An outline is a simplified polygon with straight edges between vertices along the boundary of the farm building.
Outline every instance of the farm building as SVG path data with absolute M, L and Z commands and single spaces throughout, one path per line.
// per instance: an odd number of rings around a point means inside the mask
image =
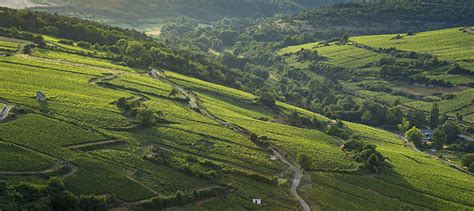
M 252 201 L 252 203 L 259 205 L 263 204 L 262 203 L 262 199 L 253 198 Z
M 425 142 L 430 141 L 434 132 L 434 130 L 432 129 L 422 129 L 420 130 L 423 135 L 423 137 L 422 141 Z

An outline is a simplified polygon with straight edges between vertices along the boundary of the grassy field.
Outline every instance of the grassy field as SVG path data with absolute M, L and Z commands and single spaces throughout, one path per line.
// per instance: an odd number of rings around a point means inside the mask
M 22 109 L 26 114 L 20 112 L 9 121 L 0 124 L 0 171 L 42 171 L 58 160 L 68 161 L 79 169 L 64 178 L 67 189 L 79 194 L 106 194 L 128 202 L 132 202 L 156 196 L 174 195 L 176 191 L 191 192 L 223 184 L 232 183 L 233 191 L 218 197 L 187 206 L 184 210 L 232 209 L 297 210 L 298 203 L 290 196 L 288 181 L 293 175 L 283 163 L 271 159 L 270 152 L 257 146 L 247 138 L 218 123 L 213 119 L 192 110 L 182 98 L 170 96 L 172 85 L 166 81 L 154 79 L 144 72 L 113 64 L 108 61 L 54 51 L 37 50 L 31 55 L 18 54 L 0 58 L 0 97 Z M 404 147 L 403 141 L 393 134 L 361 125 L 346 123 L 348 127 L 366 140 L 377 144 L 384 155 L 390 158 L 393 167 L 384 175 L 373 176 L 315 172 L 307 172 L 302 190 L 305 199 L 312 199 L 314 208 L 319 207 L 330 209 L 336 204 L 348 209 L 362 208 L 363 204 L 358 199 L 372 196 L 369 208 L 375 209 L 383 207 L 398 208 L 404 203 L 417 208 L 472 208 L 473 191 L 474 185 L 470 177 L 449 167 L 438 161 Z M 255 102 L 256 95 L 166 71 L 169 80 L 195 92 L 209 112 L 226 121 L 239 125 L 260 136 L 267 136 L 269 142 L 282 150 L 289 160 L 294 161 L 299 153 L 307 153 L 313 160 L 313 168 L 323 171 L 334 171 L 355 168 L 355 164 L 340 148 L 342 140 L 317 130 L 299 128 L 271 121 L 282 114 Z M 134 117 L 125 116 L 114 102 L 123 97 L 143 100 L 142 105 L 159 116 L 158 124 L 148 128 L 137 127 Z M 278 186 L 264 183 L 250 177 L 224 171 L 219 168 L 233 169 L 261 175 L 267 177 L 277 176 L 282 184 Z M 279 110 L 287 114 L 295 112 L 327 122 L 331 121 L 325 117 L 285 103 L 277 102 Z M 170 164 L 155 162 L 147 158 L 157 151 L 170 153 L 176 163 Z M 205 161 L 215 167 L 216 175 L 211 178 L 200 177 L 191 172 L 207 169 L 198 163 Z M 44 177 L 38 175 L 29 177 L 19 176 L 5 176 L 9 182 L 30 181 L 34 183 L 45 183 Z M 47 103 L 37 101 L 34 96 L 37 91 L 43 91 L 47 98 Z M 263 198 L 265 206 L 254 206 L 250 200 L 255 197 Z M 73 149 L 73 146 L 98 144 L 88 149 Z M 112 140 L 123 144 L 116 146 L 100 144 Z M 449 105 L 442 105 L 444 110 L 450 110 Z
M 471 199 L 474 195 L 472 191 L 463 191 L 467 187 L 473 188 L 474 184 L 470 176 L 457 171 L 434 159 L 422 153 L 418 153 L 406 147 L 403 141 L 395 135 L 385 131 L 353 123 L 346 123 L 348 127 L 361 137 L 365 141 L 376 144 L 383 155 L 390 159 L 389 163 L 392 167 L 384 174 L 372 177 L 361 175 L 316 172 L 312 172 L 304 179 L 302 191 L 304 198 L 311 199 L 313 208 L 336 209 L 343 207 L 350 209 L 379 209 L 388 207 L 398 209 L 403 206 L 412 207 L 416 209 L 469 209 L 474 205 Z M 213 101 L 212 89 L 204 90 L 197 89 L 199 94 L 210 111 L 229 121 L 245 127 L 251 131 L 261 135 L 268 136 L 273 144 L 285 150 L 290 158 L 301 152 L 309 153 L 315 160 L 315 168 L 328 169 L 339 169 L 354 168 L 351 163 L 337 146 L 337 140 L 318 131 L 296 128 L 275 123 L 257 120 L 255 115 L 250 114 L 245 111 L 235 111 L 230 104 L 220 101 L 215 96 Z M 184 85 L 190 84 L 182 75 L 179 80 L 174 80 Z M 228 97 L 233 96 L 232 91 L 226 94 L 219 91 L 214 91 L 214 95 L 218 95 L 217 92 Z M 192 78 L 194 87 L 200 87 L 194 83 L 205 84 Z M 303 113 L 312 113 L 301 109 L 297 109 Z M 253 106 L 249 103 L 247 107 Z
M 309 49 L 316 50 L 321 57 L 327 58 L 322 63 L 348 68 L 355 68 L 363 66 L 366 64 L 378 61 L 378 60 L 384 56 L 364 49 L 359 48 L 349 45 L 340 45 L 332 43 L 328 46 L 317 43 L 311 43 L 295 46 L 290 46 L 282 49 L 277 52 L 278 55 L 286 55 L 298 53 L 297 52 L 302 49 Z M 296 65 L 296 59 L 292 60 L 288 60 L 294 65 Z
M 416 52 L 432 54 L 442 60 L 460 62 L 458 61 L 472 60 L 474 57 L 474 36 L 471 34 L 463 32 L 458 28 L 448 29 L 418 33 L 413 36 L 410 36 L 403 34 L 401 39 L 391 39 L 397 35 L 395 34 L 351 37 L 350 40 L 361 44 L 376 47 L 387 48 L 394 47 L 401 50 L 408 51 L 416 51 Z
M 284 57 L 286 62 L 292 67 L 296 68 L 300 71 L 308 72 L 310 61 L 304 61 L 298 62 L 296 53 L 302 49 L 310 49 L 318 51 L 318 55 L 327 58 L 319 62 L 357 71 L 353 72 L 358 82 L 344 82 L 343 84 L 346 90 L 363 99 L 372 99 L 389 104 L 399 102 L 408 107 L 425 111 L 430 111 L 434 103 L 438 103 L 441 112 L 454 118 L 458 114 L 463 116 L 464 121 L 472 123 L 473 103 L 474 96 L 473 89 L 465 85 L 474 82 L 474 77 L 469 75 L 448 74 L 446 70 L 448 66 L 434 70 L 424 70 L 420 74 L 430 79 L 450 82 L 456 86 L 449 88 L 426 86 L 409 84 L 401 81 L 385 81 L 379 77 L 380 67 L 362 67 L 367 64 L 376 64 L 382 57 L 391 57 L 395 59 L 392 55 L 378 53 L 362 48 L 356 47 L 353 43 L 379 48 L 395 48 L 399 50 L 430 54 L 451 64 L 457 63 L 465 68 L 473 70 L 474 36 L 457 28 L 424 32 L 410 36 L 403 34 L 401 39 L 393 39 L 397 34 L 361 36 L 349 38 L 352 42 L 342 45 L 338 45 L 333 43 L 328 46 L 321 43 L 312 43 L 286 47 L 278 51 L 277 54 Z M 363 88 L 365 85 L 382 87 L 392 91 L 376 91 Z M 395 58 L 400 61 L 410 62 L 410 59 L 402 58 Z M 391 92 L 405 93 L 405 95 L 395 95 Z

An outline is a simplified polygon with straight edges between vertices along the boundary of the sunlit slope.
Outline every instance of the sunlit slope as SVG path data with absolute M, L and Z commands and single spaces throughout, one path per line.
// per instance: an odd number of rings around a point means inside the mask
M 442 60 L 452 61 L 456 62 L 473 70 L 472 61 L 474 58 L 474 34 L 464 31 L 463 28 L 453 28 L 441 30 L 416 33 L 415 35 L 411 36 L 405 34 L 401 34 L 402 38 L 398 39 L 393 38 L 398 34 L 377 35 L 353 37 L 349 40 L 362 44 L 374 47 L 385 48 L 395 48 L 406 51 L 412 51 L 431 54 Z
M 178 191 L 188 193 L 222 184 L 232 183 L 236 190 L 217 199 L 223 202 L 232 200 L 233 204 L 221 205 L 225 208 L 248 206 L 248 198 L 257 195 L 266 200 L 269 208 L 282 209 L 294 209 L 296 206 L 285 192 L 285 188 L 260 182 L 250 177 L 220 171 L 213 179 L 192 175 L 200 172 L 205 173 L 212 169 L 192 160 L 211 162 L 224 168 L 257 174 L 270 178 L 276 175 L 285 166 L 279 162 L 270 160 L 270 153 L 260 149 L 246 138 L 205 117 L 189 108 L 180 96 L 170 96 L 172 85 L 153 78 L 145 70 L 136 70 L 113 64 L 106 60 L 47 50 L 37 50 L 31 55 L 17 53 L 12 56 L 0 57 L 0 86 L 0 99 L 15 106 L 15 115 L 11 114 L 9 121 L 0 124 L 0 139 L 2 159 L 0 166 L 0 174 L 8 174 L 11 182 L 26 180 L 44 183 L 37 175 L 45 174 L 62 176 L 67 188 L 78 194 L 104 194 L 116 197 L 120 200 L 136 203 L 152 197 L 173 195 Z M 117 99 L 131 98 L 142 99 L 144 106 L 160 115 L 160 122 L 155 126 L 148 128 L 138 128 L 136 120 L 124 115 L 122 110 L 116 106 Z M 155 149 L 170 151 L 181 164 L 174 166 L 152 162 L 144 158 Z M 41 90 L 46 96 L 47 100 L 44 104 L 35 99 L 35 94 Z M 3 45 L 21 45 L 13 41 Z M 48 38 L 49 42 L 56 44 L 56 39 Z M 273 199 L 276 194 L 283 202 Z M 23 172 L 32 176 L 22 176 Z
M 339 148 L 338 140 L 319 131 L 302 129 L 271 122 L 258 120 L 259 116 L 266 117 L 276 115 L 271 113 L 263 113 L 254 116 L 254 112 L 260 110 L 260 106 L 251 101 L 256 96 L 248 96 L 238 91 L 214 85 L 211 89 L 208 83 L 176 74 L 168 73 L 174 81 L 195 90 L 203 100 L 206 106 L 220 117 L 234 123 L 245 127 L 256 134 L 268 136 L 273 144 L 278 146 L 287 151 L 290 158 L 301 152 L 309 153 L 314 158 L 316 170 L 307 173 L 311 176 L 306 177 L 301 190 L 314 208 L 319 207 L 326 209 L 352 209 L 356 208 L 365 209 L 380 209 L 384 208 L 399 209 L 404 206 L 420 209 L 468 209 L 474 207 L 474 181 L 471 176 L 456 170 L 439 161 L 420 152 L 416 152 L 405 146 L 405 142 L 395 134 L 367 126 L 346 122 L 347 126 L 365 141 L 376 144 L 383 155 L 387 157 L 392 167 L 384 174 L 373 176 L 361 174 L 335 173 L 339 170 L 349 170 L 353 167 L 348 159 Z M 251 111 L 237 111 L 233 109 L 235 102 L 247 101 L 245 108 Z M 284 112 L 289 106 L 280 107 Z M 312 114 L 306 110 L 305 114 Z M 302 114 L 304 110 L 299 110 Z

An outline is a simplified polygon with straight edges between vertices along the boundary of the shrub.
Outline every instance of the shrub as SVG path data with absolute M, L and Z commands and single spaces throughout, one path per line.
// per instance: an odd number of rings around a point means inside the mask
M 417 146 L 421 146 L 422 144 L 422 142 L 421 142 L 424 136 L 423 135 L 420 130 L 416 127 L 414 127 L 412 128 L 406 132 L 406 136 L 408 140 L 412 142 Z
M 297 161 L 298 163 L 301 167 L 302 168 L 306 170 L 310 170 L 312 168 L 313 164 L 311 157 L 308 155 L 303 153 L 299 153 L 301 154 L 298 154 Z

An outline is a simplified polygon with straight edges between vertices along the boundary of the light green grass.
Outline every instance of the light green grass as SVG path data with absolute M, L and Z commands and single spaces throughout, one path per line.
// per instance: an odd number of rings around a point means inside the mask
M 316 50 L 320 56 L 327 58 L 327 60 L 320 62 L 336 66 L 348 68 L 354 68 L 362 66 L 366 64 L 378 61 L 383 55 L 372 52 L 368 50 L 359 48 L 349 45 L 343 45 L 331 44 L 328 46 L 321 45 L 318 43 L 303 44 L 305 45 L 292 46 L 284 48 L 276 53 L 280 55 L 294 54 L 302 49 L 309 49 Z M 298 67 L 298 62 L 294 59 L 291 64 Z M 302 65 L 303 68 L 308 65 Z
M 405 36 L 401 39 L 391 39 L 397 34 L 363 36 L 353 37 L 349 40 L 362 44 L 375 47 L 387 48 L 394 47 L 401 50 L 408 51 L 413 51 L 431 54 L 443 60 L 453 61 L 470 60 L 474 58 L 474 36 L 470 34 L 460 31 L 459 28 L 453 28 L 441 30 L 424 32 L 418 33 L 414 36 Z
M 65 145 L 91 141 L 101 140 L 105 138 L 100 135 L 77 127 L 73 125 L 58 121 L 49 119 L 39 115 L 26 115 L 19 119 L 6 123 L 0 125 L 0 139 L 23 146 L 27 146 L 33 150 L 58 158 L 67 158 L 72 156 L 73 152 L 63 147 Z

